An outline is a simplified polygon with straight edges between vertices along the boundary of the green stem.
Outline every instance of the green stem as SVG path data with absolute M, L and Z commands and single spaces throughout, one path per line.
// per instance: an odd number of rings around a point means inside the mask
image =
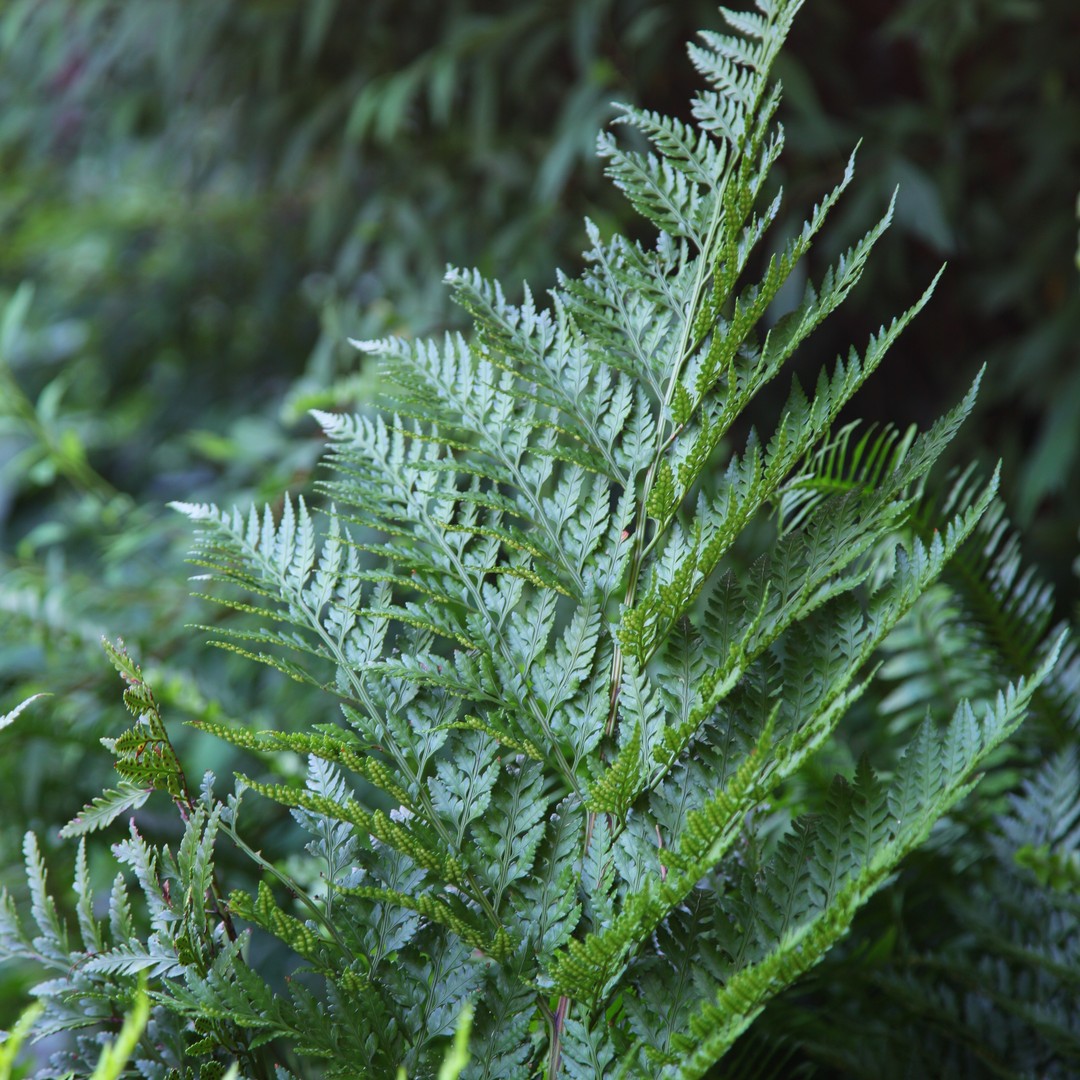
M 282 883 L 290 893 L 296 896 L 313 914 L 316 920 L 325 928 L 344 954 L 354 959 L 356 955 L 348 948 L 334 925 L 300 885 L 267 860 L 258 852 L 251 848 L 239 835 L 233 825 L 222 822 L 220 827 L 239 849 L 261 868 Z

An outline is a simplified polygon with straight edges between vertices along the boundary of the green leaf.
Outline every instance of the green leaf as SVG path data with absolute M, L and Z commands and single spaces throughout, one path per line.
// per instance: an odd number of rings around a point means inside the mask
M 77 816 L 61 829 L 60 835 L 65 838 L 84 835 L 106 827 L 118 817 L 129 810 L 137 809 L 143 805 L 153 791 L 153 787 L 143 787 L 123 781 L 116 789 L 107 790 L 95 798 L 81 810 Z

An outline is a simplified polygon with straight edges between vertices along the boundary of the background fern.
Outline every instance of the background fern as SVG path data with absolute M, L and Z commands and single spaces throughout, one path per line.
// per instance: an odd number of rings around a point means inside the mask
M 796 1032 L 802 1056 L 826 1074 L 890 1077 L 946 1070 L 954 1076 L 1070 1076 L 1080 1060 L 1076 1036 L 1074 966 L 1070 956 L 1076 945 L 1075 883 L 1069 884 L 1078 787 L 1072 751 L 1048 760 L 989 829 L 985 844 L 976 829 L 934 858 L 949 865 L 948 874 L 932 862 L 902 884 L 907 895 L 902 929 L 886 935 L 875 917 L 865 928 L 861 948 L 826 965 L 821 977 L 803 988 L 803 996 L 789 995 L 765 1020 L 765 1031 Z M 854 993 L 874 1003 L 872 1009 L 854 1006 Z M 846 985 L 846 994 L 833 996 L 828 987 Z

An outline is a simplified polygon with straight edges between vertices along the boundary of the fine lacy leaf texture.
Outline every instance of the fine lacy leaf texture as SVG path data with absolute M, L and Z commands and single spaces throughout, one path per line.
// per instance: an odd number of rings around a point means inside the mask
M 472 336 L 356 343 L 381 363 L 395 403 L 383 416 L 315 415 L 331 443 L 327 525 L 318 527 L 303 500 L 275 515 L 181 506 L 201 530 L 197 559 L 256 623 L 216 639 L 338 697 L 342 729 L 222 736 L 261 749 L 290 747 L 312 755 L 307 789 L 244 778 L 257 791 L 294 809 L 326 864 L 326 906 L 345 917 L 382 998 L 401 1017 L 401 1057 L 422 1064 L 425 1040 L 449 1030 L 430 1001 L 417 1013 L 412 979 L 428 980 L 454 955 L 457 1002 L 477 993 L 476 1036 L 485 1048 L 476 1075 L 614 1075 L 620 1061 L 635 1074 L 703 1076 L 775 992 L 817 961 L 936 820 L 969 791 L 980 762 L 1019 722 L 1050 661 L 977 713 L 963 703 L 944 733 L 921 727 L 889 786 L 868 773 L 838 791 L 828 816 L 797 822 L 761 877 L 739 872 L 737 854 L 760 807 L 826 742 L 864 687 L 874 653 L 976 528 L 996 486 L 968 487 L 925 543 L 904 528 L 920 485 L 971 407 L 974 392 L 930 430 L 859 447 L 859 465 L 807 490 L 804 461 L 837 461 L 831 425 L 932 291 L 803 389 L 796 381 L 772 429 L 731 450 L 737 423 L 794 352 L 854 287 L 892 212 L 808 287 L 794 309 L 776 320 L 772 305 L 853 178 L 853 164 L 809 215 L 802 231 L 772 256 L 764 239 L 780 203 L 761 199 L 783 140 L 770 68 L 800 4 L 760 1 L 754 14 L 725 12 L 730 34 L 705 33 L 690 54 L 709 86 L 694 102 L 695 127 L 629 107 L 621 118 L 652 145 L 644 154 L 601 136 L 608 174 L 658 232 L 647 245 L 589 227 L 584 273 L 560 279 L 544 305 L 527 289 L 520 304 L 474 272 L 451 270 L 446 279 L 475 322 Z M 288 926 L 264 892 L 244 915 L 287 939 L 314 968 L 339 981 L 346 961 Z M 789 508 L 781 532 L 747 568 L 738 545 L 770 504 Z M 702 959 L 686 950 L 690 911 Z M 509 1026 L 504 1001 L 532 1020 Z
M 588 226 L 585 270 L 517 303 L 475 271 L 449 270 L 446 280 L 474 322 L 472 334 L 355 343 L 382 365 L 393 402 L 378 415 L 314 414 L 330 443 L 321 514 L 302 497 L 261 511 L 178 504 L 199 530 L 194 560 L 242 618 L 212 627 L 214 644 L 266 664 L 312 688 L 312 714 L 281 717 L 277 731 L 207 723 L 200 726 L 254 756 L 233 800 L 192 802 L 152 694 L 124 653 L 113 650 L 137 724 L 111 744 L 126 785 L 88 807 L 69 834 L 103 826 L 153 786 L 167 791 L 188 821 L 177 856 L 149 849 L 136 831 L 116 849 L 146 893 L 153 929 L 147 943 L 118 933 L 83 966 L 88 978 L 149 970 L 158 980 L 161 1002 L 192 1023 L 226 1024 L 254 1046 L 277 1037 L 332 1076 L 435 1075 L 466 1002 L 475 1003 L 467 1077 L 703 1077 L 776 994 L 810 968 L 846 933 L 857 910 L 974 784 L 981 764 L 1015 729 L 1058 654 L 1051 646 L 1031 676 L 959 705 L 946 725 L 919 725 L 888 780 L 867 765 L 832 786 L 825 810 L 784 823 L 769 812 L 778 791 L 827 745 L 870 681 L 878 648 L 934 584 L 991 505 L 997 481 L 965 484 L 926 533 L 908 527 L 925 479 L 972 407 L 977 386 L 930 429 L 861 445 L 852 468 L 843 465 L 851 429 L 832 432 L 840 413 L 930 297 L 934 287 L 804 387 L 793 378 L 781 411 L 770 415 L 762 392 L 856 284 L 893 211 L 807 285 L 788 312 L 777 305 L 854 176 L 854 159 L 786 243 L 769 233 L 781 202 L 769 174 L 783 147 L 779 87 L 769 75 L 801 0 L 757 0 L 753 12 L 723 11 L 727 32 L 705 32 L 689 51 L 707 86 L 692 103 L 693 125 L 630 107 L 620 117 L 639 142 L 600 137 L 608 173 L 653 230 L 645 243 Z M 243 934 L 179 949 L 168 928 L 178 909 L 154 884 L 162 873 L 290 949 L 303 973 L 277 993 L 247 961 Z M 256 795 L 288 808 L 308 839 L 307 889 L 244 841 L 238 809 Z M 219 897 L 210 867 L 217 832 L 225 831 L 264 872 L 256 892 Z M 306 776 L 266 773 L 262 761 L 307 760 Z M 51 908 L 34 900 L 48 941 L 61 940 Z

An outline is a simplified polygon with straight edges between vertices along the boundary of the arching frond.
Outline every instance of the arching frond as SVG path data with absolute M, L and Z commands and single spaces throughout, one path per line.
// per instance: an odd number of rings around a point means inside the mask
M 906 310 L 822 372 L 808 393 L 795 378 L 781 411 L 730 453 L 732 435 L 807 338 L 846 300 L 891 221 L 893 207 L 808 287 L 792 311 L 771 326 L 767 314 L 854 181 L 854 157 L 784 244 L 770 232 L 782 198 L 763 196 L 784 141 L 772 68 L 801 0 L 758 0 L 753 12 L 722 11 L 727 33 L 704 33 L 690 55 L 709 85 L 693 102 L 694 126 L 629 107 L 621 118 L 652 143 L 644 153 L 602 136 L 608 173 L 655 232 L 637 241 L 588 225 L 584 270 L 516 303 L 478 273 L 451 269 L 446 278 L 474 322 L 474 333 L 353 343 L 381 365 L 390 400 L 380 414 L 314 413 L 329 442 L 318 513 L 301 497 L 261 511 L 178 503 L 198 531 L 193 561 L 241 618 L 208 630 L 218 646 L 260 661 L 311 688 L 311 713 L 277 717 L 273 731 L 207 719 L 199 726 L 251 755 L 232 799 L 191 795 L 153 694 L 126 653 L 112 649 L 137 724 L 109 743 L 127 785 L 87 809 L 73 832 L 104 825 L 156 787 L 168 791 L 187 823 L 178 849 L 154 848 L 135 825 L 115 850 L 142 890 L 151 931 L 143 941 L 120 885 L 109 940 L 85 900 L 79 920 L 96 947 L 82 970 L 99 980 L 152 972 L 157 999 L 199 1032 L 198 1055 L 281 1038 L 332 1076 L 435 1075 L 465 1000 L 476 1002 L 473 1077 L 704 1077 L 774 996 L 819 962 L 937 821 L 971 790 L 986 759 L 1016 729 L 1059 657 L 1061 639 L 1021 649 L 1025 666 L 1010 680 L 961 680 L 945 658 L 956 702 L 946 726 L 920 725 L 887 780 L 865 767 L 834 783 L 823 811 L 783 827 L 768 806 L 828 744 L 874 677 L 877 652 L 891 641 L 890 671 L 907 679 L 903 712 L 941 672 L 914 664 L 897 628 L 955 621 L 938 583 L 993 513 L 996 483 L 963 482 L 932 512 L 918 502 L 926 479 L 972 408 L 978 385 L 925 432 L 833 433 L 841 413 L 931 297 L 936 277 Z M 1006 629 L 1044 638 L 1037 588 L 1015 577 L 1008 552 L 991 539 L 982 565 Z M 239 816 L 253 799 L 289 810 L 308 841 L 301 874 L 251 848 Z M 226 835 L 262 872 L 254 892 L 217 890 L 211 859 L 217 836 Z M 36 915 L 54 967 L 69 954 L 36 847 L 27 846 Z M 246 924 L 290 953 L 300 974 L 275 992 L 245 949 Z M 769 506 L 781 510 L 779 529 L 762 528 Z

